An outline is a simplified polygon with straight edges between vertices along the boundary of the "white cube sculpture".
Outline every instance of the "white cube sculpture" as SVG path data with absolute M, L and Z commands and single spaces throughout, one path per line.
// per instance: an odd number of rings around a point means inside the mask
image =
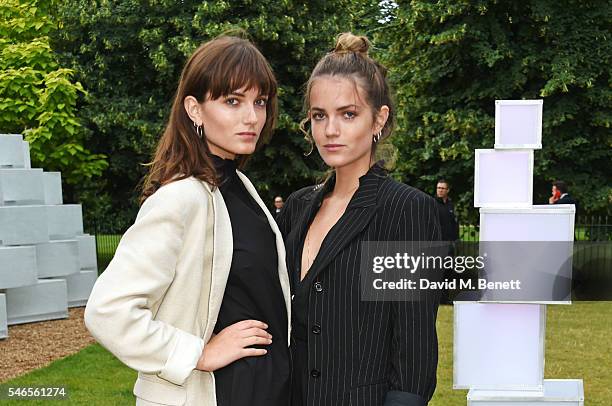
M 8 337 L 8 327 L 7 320 L 6 303 L 6 299 L 5 294 L 1 293 L 0 294 L 0 339 L 3 339 Z
M 62 205 L 54 205 L 46 206 L 47 213 L 49 238 L 52 240 L 73 239 L 78 235 L 83 235 L 83 230 L 82 209 L 80 204 L 66 204 Z
M 80 263 L 79 248 L 77 240 L 55 240 L 45 243 L 37 244 L 36 249 L 38 268 L 38 278 L 47 278 L 64 276 L 74 274 L 80 272 Z
M 0 168 L 25 168 L 24 154 L 23 149 L 23 139 L 21 135 L 17 134 L 0 134 Z
M 533 188 L 533 150 L 509 150 L 475 149 L 475 174 L 474 207 L 527 207 L 532 204 Z
M 37 281 L 37 275 L 36 246 L 33 245 L 29 246 L 12 246 L 10 247 L 0 246 L 0 289 L 4 289 L 35 284 Z
M 61 179 L 61 172 L 44 172 L 43 175 L 44 189 L 45 205 L 59 205 L 63 204 L 62 190 Z
M 8 325 L 27 323 L 31 322 L 64 318 L 68 318 L 67 282 L 63 279 L 39 279 L 37 283 L 33 285 L 10 289 L 5 290 L 6 294 Z
M 43 178 L 43 173 L 42 169 L 0 169 L 0 205 L 32 205 L 45 204 L 45 198 Z
M 0 245 L 26 245 L 49 242 L 49 232 L 46 206 L 38 205 L 34 206 L 0 206 Z
M 81 270 L 85 269 L 88 270 L 97 270 L 97 260 L 96 241 L 95 236 L 84 234 L 75 237 L 79 245 L 80 267 Z
M 454 342 L 453 389 L 485 389 L 542 391 L 544 368 L 544 335 L 546 319 L 545 305 L 529 304 L 483 304 L 475 302 L 454 302 Z
M 470 390 L 467 396 L 468 402 L 468 406 L 584 406 L 584 396 L 583 381 L 580 379 L 544 379 L 543 392 L 540 394 L 518 391 L 502 391 Z
M 495 149 L 541 149 L 542 129 L 542 120 L 543 100 L 497 100 L 495 103 Z
M 98 275 L 97 271 L 93 270 L 85 270 L 75 274 L 70 275 L 66 277 L 68 294 L 68 307 L 78 307 L 85 306 L 89 297 Z

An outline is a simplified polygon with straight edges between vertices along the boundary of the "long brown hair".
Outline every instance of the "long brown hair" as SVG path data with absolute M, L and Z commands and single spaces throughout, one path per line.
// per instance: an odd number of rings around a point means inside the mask
M 218 179 L 213 164 L 208 155 L 209 151 L 205 135 L 200 139 L 184 107 L 184 99 L 188 96 L 194 96 L 200 104 L 208 97 L 212 100 L 228 95 L 239 88 L 258 89 L 262 95 L 268 95 L 266 110 L 266 121 L 256 145 L 256 149 L 269 140 L 275 126 L 277 114 L 277 82 L 267 60 L 252 43 L 246 39 L 223 35 L 203 44 L 191 55 L 182 72 L 168 122 L 163 134 L 159 141 L 152 161 L 147 165 L 151 168 L 143 181 L 141 203 L 162 186 L 171 182 L 193 176 L 214 186 L 218 186 Z M 237 168 L 242 169 L 248 160 L 248 155 L 239 155 Z

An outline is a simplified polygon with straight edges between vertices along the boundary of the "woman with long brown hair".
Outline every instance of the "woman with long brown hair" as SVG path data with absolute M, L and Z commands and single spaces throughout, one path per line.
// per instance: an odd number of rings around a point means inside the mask
M 289 401 L 290 369 L 288 352 L 290 303 L 283 241 L 275 222 L 251 183 L 241 171 L 247 159 L 272 133 L 277 113 L 277 84 L 268 63 L 255 46 L 245 39 L 223 36 L 204 44 L 195 51 L 184 67 L 167 126 L 158 146 L 143 186 L 142 205 L 134 224 L 124 235 L 111 262 L 94 286 L 85 313 L 85 323 L 95 338 L 125 364 L 139 372 L 134 388 L 137 404 L 200 405 L 240 406 L 245 405 L 286 405 Z

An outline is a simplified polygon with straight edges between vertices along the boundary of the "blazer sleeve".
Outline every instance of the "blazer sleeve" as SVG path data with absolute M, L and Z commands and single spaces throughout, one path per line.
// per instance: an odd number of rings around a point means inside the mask
M 391 303 L 391 314 L 393 330 L 392 339 L 392 364 L 390 380 L 390 391 L 387 395 L 385 406 L 425 406 L 431 398 L 435 389 L 438 351 L 436 328 L 436 321 L 439 302 L 439 292 L 432 291 L 422 294 L 419 301 L 398 301 Z M 397 241 L 441 241 L 441 234 L 438 211 L 435 201 L 426 195 L 419 195 L 405 202 L 398 224 Z
M 96 282 L 87 304 L 84 317 L 86 326 L 95 339 L 129 367 L 144 373 L 155 374 L 161 378 L 178 385 L 182 385 L 196 366 L 205 343 L 201 338 L 161 321 L 155 320 L 151 309 L 162 300 L 175 275 L 175 267 L 182 248 L 186 218 L 189 214 L 189 206 L 170 184 L 161 188 L 146 200 L 138 213 L 136 221 L 123 236 L 112 261 Z M 206 199 L 197 204 L 207 204 Z

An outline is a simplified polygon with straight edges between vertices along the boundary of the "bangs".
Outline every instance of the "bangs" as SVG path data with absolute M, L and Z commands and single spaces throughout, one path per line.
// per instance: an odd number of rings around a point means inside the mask
M 276 81 L 270 67 L 261 53 L 252 46 L 247 46 L 239 43 L 237 44 L 232 44 L 211 64 L 207 80 L 211 99 L 215 100 L 222 96 L 226 96 L 239 89 L 257 89 L 260 95 L 265 95 L 271 98 L 276 97 L 277 87 Z

